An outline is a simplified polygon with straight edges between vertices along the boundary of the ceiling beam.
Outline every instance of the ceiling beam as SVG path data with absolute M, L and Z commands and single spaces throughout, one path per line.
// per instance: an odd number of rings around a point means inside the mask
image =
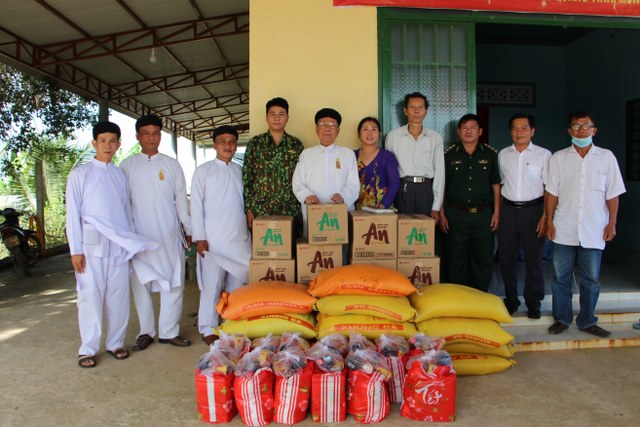
M 151 48 L 186 43 L 199 40 L 212 39 L 232 35 L 245 34 L 249 32 L 249 12 L 195 20 L 183 23 L 152 27 L 100 36 L 43 45 L 35 46 L 33 52 L 32 65 L 39 68 L 44 66 L 116 55 L 128 52 L 132 52 Z

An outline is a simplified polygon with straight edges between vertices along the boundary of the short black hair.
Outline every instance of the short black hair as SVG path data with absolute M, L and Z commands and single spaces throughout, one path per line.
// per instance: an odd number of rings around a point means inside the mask
M 511 129 L 514 120 L 519 119 L 527 119 L 529 124 L 529 128 L 534 129 L 535 127 L 535 120 L 534 116 L 529 114 L 523 113 L 515 113 L 509 120 L 509 129 Z
M 328 117 L 331 118 L 335 119 L 339 127 L 341 125 L 342 119 L 342 118 L 339 112 L 332 108 L 325 108 L 327 107 L 320 109 L 316 114 L 314 119 L 316 126 L 320 119 Z
M 458 129 L 460 129 L 462 125 L 470 121 L 474 121 L 478 124 L 479 128 L 482 128 L 482 124 L 479 117 L 475 114 L 469 113 L 470 114 L 466 114 L 461 117 L 458 123 Z
M 162 129 L 163 126 L 162 121 L 157 115 L 153 114 L 142 115 L 136 122 L 135 125 L 136 132 L 139 132 L 139 128 L 150 125 L 156 126 Z
M 569 128 L 570 127 L 572 122 L 577 119 L 585 118 L 589 118 L 593 124 L 594 127 L 596 127 L 596 123 L 592 114 L 584 110 L 580 110 L 574 112 L 569 115 L 568 124 Z
M 270 108 L 275 106 L 283 108 L 286 112 L 288 115 L 289 109 L 289 105 L 286 99 L 279 97 L 277 97 L 270 100 L 266 103 L 266 114 L 268 114 Z
M 117 135 L 119 140 L 121 136 L 121 131 L 119 126 L 113 122 L 107 121 L 100 121 L 95 124 L 92 129 L 93 139 L 97 140 L 98 135 L 105 133 L 113 133 Z
M 223 125 L 214 129 L 212 138 L 214 143 L 215 143 L 215 139 L 219 136 L 225 134 L 230 134 L 235 136 L 236 140 L 238 139 L 238 133 L 236 129 L 232 126 L 230 125 Z
M 365 117 L 360 121 L 358 125 L 357 130 L 358 136 L 360 133 L 361 129 L 366 122 L 374 122 L 378 128 L 381 134 L 382 132 L 381 126 L 377 118 L 370 116 L 366 116 L 368 117 Z
M 425 108 L 428 109 L 429 107 L 429 103 L 426 96 L 419 92 L 414 92 L 409 94 L 405 95 L 404 100 L 404 108 L 407 108 L 410 98 L 421 98 L 423 99 L 425 104 Z

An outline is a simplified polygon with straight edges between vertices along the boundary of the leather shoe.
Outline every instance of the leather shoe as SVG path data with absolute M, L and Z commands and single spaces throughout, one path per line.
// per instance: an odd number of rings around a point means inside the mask
M 597 336 L 603 338 L 609 337 L 611 334 L 611 332 L 604 329 L 596 325 L 592 325 L 592 326 L 580 330 Z
M 540 309 L 536 308 L 532 309 L 528 309 L 527 317 L 531 319 L 540 319 L 541 317 L 541 313 Z
M 555 322 L 555 323 L 551 325 L 548 329 L 548 333 L 552 335 L 556 335 L 561 333 L 568 329 L 568 326 L 565 325 L 559 322 Z
M 154 340 L 151 336 L 147 334 L 143 334 L 143 335 L 138 336 L 135 343 L 132 348 L 133 351 L 140 351 L 144 350 L 150 346 L 154 341 Z
M 205 336 L 203 336 L 203 341 L 206 343 L 204 344 L 210 345 L 212 344 L 219 338 L 218 335 L 212 334 L 211 335 Z
M 163 344 L 170 344 L 174 346 L 181 347 L 186 347 L 191 345 L 191 342 L 187 339 L 185 339 L 179 336 L 176 336 L 176 337 L 168 339 L 159 338 L 159 342 Z

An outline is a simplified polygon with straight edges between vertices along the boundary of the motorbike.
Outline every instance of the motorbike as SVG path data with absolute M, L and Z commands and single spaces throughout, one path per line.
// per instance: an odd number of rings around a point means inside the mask
M 20 222 L 19 218 L 22 214 L 13 208 L 5 208 L 0 211 L 0 215 L 4 217 L 4 222 L 0 224 L 0 233 L 3 242 L 10 254 L 10 257 L 14 264 L 14 271 L 19 266 L 25 276 L 31 276 L 31 266 L 37 262 L 42 250 L 41 244 L 34 230 L 24 229 L 20 226 Z

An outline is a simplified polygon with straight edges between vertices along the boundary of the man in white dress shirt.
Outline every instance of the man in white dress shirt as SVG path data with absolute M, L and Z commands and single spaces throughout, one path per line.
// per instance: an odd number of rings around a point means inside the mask
M 553 335 L 561 333 L 568 329 L 573 320 L 572 301 L 572 277 L 574 273 L 579 286 L 580 296 L 580 310 L 575 322 L 580 330 L 604 338 L 611 333 L 597 325 L 598 318 L 594 314 L 600 290 L 599 274 L 602 255 L 606 242 L 613 240 L 616 234 L 616 225 L 620 194 L 626 191 L 617 161 L 612 152 L 594 145 L 591 138 L 597 133 L 597 128 L 591 115 L 583 110 L 570 115 L 568 132 L 572 139 L 572 145 L 553 154 L 550 161 L 546 192 L 546 203 L 547 237 L 553 241 L 553 257 L 554 279 L 552 286 L 552 309 L 555 322 L 549 328 L 548 332 Z
M 400 213 L 420 213 L 433 217 L 438 222 L 444 195 L 445 177 L 445 171 L 442 136 L 435 131 L 424 127 L 423 122 L 427 115 L 429 104 L 426 96 L 418 92 L 405 95 L 403 112 L 407 118 L 407 125 L 391 130 L 385 138 L 385 148 L 394 153 L 398 161 L 401 180 L 401 188 L 396 197 L 394 204 Z
M 132 260 L 131 284 L 140 325 L 140 332 L 132 350 L 144 350 L 153 342 L 156 333 L 154 307 L 151 292 L 160 292 L 160 309 L 158 321 L 158 330 L 159 342 L 180 347 L 190 346 L 190 341 L 181 337 L 179 324 L 182 312 L 185 270 L 185 252 L 182 230 L 185 232 L 187 245 L 191 243 L 191 226 L 184 173 L 177 160 L 158 152 L 161 137 L 162 121 L 158 116 L 151 114 L 140 117 L 136 122 L 136 136 L 141 147 L 141 153 L 128 157 L 120 165 L 126 176 L 131 202 L 131 212 L 135 229 L 137 233 L 160 243 L 160 248 L 138 254 Z
M 340 146 L 335 143 L 340 131 L 340 126 L 342 118 L 337 110 L 330 108 L 323 108 L 316 113 L 315 117 L 316 131 L 320 144 L 304 149 L 301 154 L 293 176 L 292 185 L 294 194 L 301 204 L 303 216 L 303 229 L 305 237 L 307 233 L 307 218 L 306 205 L 315 204 L 344 203 L 348 206 L 348 210 L 353 210 L 355 202 L 359 196 L 360 186 L 356 158 L 352 149 Z
M 505 288 L 505 297 L 504 302 L 510 314 L 514 313 L 520 304 L 518 296 L 517 275 L 518 259 L 521 243 L 524 250 L 526 271 L 523 296 L 528 310 L 528 318 L 539 319 L 541 302 L 544 297 L 544 278 L 542 268 L 542 253 L 544 241 L 546 221 L 544 215 L 544 189 L 551 151 L 534 144 L 531 140 L 535 132 L 535 119 L 531 115 L 520 113 L 510 117 L 509 127 L 513 144 L 499 151 L 498 159 L 502 184 L 501 192 L 502 196 L 500 226 L 498 230 L 499 254 L 499 264 Z
M 130 309 L 128 260 L 136 253 L 148 249 L 154 249 L 157 245 L 131 232 L 130 222 L 128 216 L 128 200 L 125 176 L 122 171 L 110 162 L 120 146 L 120 129 L 114 122 L 98 122 L 94 127 L 92 144 L 96 152 L 95 159 L 73 169 L 69 175 L 66 190 L 66 225 L 72 263 L 77 281 L 77 298 L 79 329 L 82 343 L 79 350 L 78 366 L 91 369 L 97 365 L 96 354 L 100 347 L 103 315 L 105 315 L 107 327 L 105 345 L 108 353 L 118 360 L 124 360 L 130 356 L 124 344 Z
M 237 148 L 238 132 L 231 126 L 220 126 L 214 130 L 213 136 L 216 159 L 205 163 L 196 169 L 193 176 L 191 190 L 191 214 L 193 229 L 193 239 L 196 243 L 198 285 L 201 291 L 198 318 L 198 328 L 206 344 L 212 344 L 218 337 L 215 331 L 219 323 L 219 316 L 215 309 L 223 289 L 230 292 L 244 285 L 248 280 L 249 261 L 251 254 L 251 240 L 245 216 L 243 194 L 242 168 L 232 160 Z

